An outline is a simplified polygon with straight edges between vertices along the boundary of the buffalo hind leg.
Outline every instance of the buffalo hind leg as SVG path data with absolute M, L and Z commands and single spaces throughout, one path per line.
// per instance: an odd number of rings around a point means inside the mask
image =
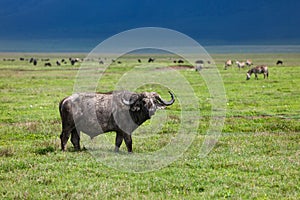
M 71 131 L 71 141 L 73 145 L 75 150 L 80 150 L 80 134 L 79 136 L 80 132 L 75 128 Z
M 118 152 L 123 140 L 123 133 L 121 132 L 116 132 L 116 136 L 115 147 L 115 152 Z
M 70 136 L 70 131 L 66 130 L 63 130 L 60 136 L 61 142 L 61 147 L 62 151 L 65 151 L 66 149 L 66 145 Z

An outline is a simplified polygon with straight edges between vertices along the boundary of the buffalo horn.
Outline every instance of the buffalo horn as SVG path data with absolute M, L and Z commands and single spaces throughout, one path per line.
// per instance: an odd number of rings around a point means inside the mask
M 170 101 L 166 101 L 160 98 L 162 97 L 158 96 L 156 97 L 158 101 L 167 106 L 172 105 L 174 103 L 175 99 L 173 94 L 169 91 L 169 95 L 170 94 L 172 99 Z

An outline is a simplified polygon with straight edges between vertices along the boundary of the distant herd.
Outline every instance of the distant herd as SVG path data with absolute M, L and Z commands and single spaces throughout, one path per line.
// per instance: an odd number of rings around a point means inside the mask
M 256 75 L 255 76 L 255 79 L 258 79 L 258 74 L 262 74 L 264 75 L 264 79 L 268 79 L 269 73 L 268 66 L 266 65 L 258 65 L 255 67 L 253 67 L 247 71 L 246 76 L 246 80 L 249 80 L 252 74 Z M 244 62 L 235 61 L 237 62 L 235 62 L 238 68 L 240 69 L 246 67 L 246 66 L 250 67 L 254 64 L 253 63 L 250 59 L 248 59 Z M 229 59 L 224 64 L 224 69 L 226 70 L 233 65 L 233 60 Z M 283 65 L 283 61 L 281 60 L 277 60 L 276 65 Z
M 33 58 L 35 57 L 28 58 L 20 57 L 19 60 L 25 62 L 27 62 L 34 65 L 35 66 L 40 62 L 41 62 L 43 66 L 48 67 L 55 66 L 53 65 L 60 66 L 71 64 L 72 66 L 76 64 L 76 63 L 80 63 L 84 61 L 95 61 L 94 59 L 90 58 L 86 59 L 69 57 L 68 59 L 64 58 L 57 60 L 52 63 L 50 62 L 50 58 Z M 256 75 L 255 76 L 255 79 L 258 79 L 258 74 L 262 74 L 264 75 L 264 79 L 269 77 L 269 73 L 268 66 L 266 65 L 258 65 L 255 67 L 253 67 L 248 70 L 246 74 L 246 80 L 249 80 L 252 74 Z M 233 66 L 234 62 L 239 70 L 246 67 L 251 67 L 253 64 L 252 60 L 248 59 L 244 61 L 240 61 L 236 60 L 235 63 L 233 60 L 229 59 L 224 63 L 224 69 L 226 70 Z M 195 70 L 198 71 L 202 70 L 204 67 L 205 61 L 201 60 L 196 60 L 195 63 Z M 172 59 L 172 62 L 178 64 L 179 66 L 183 64 L 185 61 L 181 59 Z M 12 58 L 3 58 L 3 61 L 7 61 L 12 62 L 16 61 L 18 59 Z M 145 61 L 152 64 L 155 60 L 155 58 L 150 57 Z M 104 63 L 104 59 L 106 62 L 106 58 L 102 59 L 100 57 L 97 61 L 100 65 Z M 277 60 L 276 65 L 283 65 L 283 61 L 281 60 Z M 113 63 L 121 64 L 123 62 L 119 61 L 111 60 L 112 64 Z M 141 59 L 137 59 L 138 64 L 139 63 L 143 63 Z M 208 64 L 211 64 L 211 61 L 207 61 Z
M 33 58 L 35 57 L 28 58 L 20 57 L 19 60 L 22 61 L 30 63 L 34 65 L 35 66 L 39 63 L 37 62 L 42 62 L 45 67 L 51 67 L 52 65 L 50 61 L 50 58 Z M 69 60 L 69 62 L 72 66 L 73 65 L 78 62 L 82 62 L 84 60 L 79 58 L 74 58 L 70 57 L 69 59 L 64 59 L 64 58 L 60 60 L 56 60 L 55 64 L 58 66 L 61 66 L 63 64 L 68 64 L 68 61 L 66 60 Z M 3 58 L 3 61 L 8 61 L 13 62 L 17 60 L 14 58 Z

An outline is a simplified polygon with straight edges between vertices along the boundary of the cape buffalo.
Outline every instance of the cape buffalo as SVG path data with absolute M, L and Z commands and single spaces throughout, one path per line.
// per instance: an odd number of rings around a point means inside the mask
M 62 150 L 65 151 L 67 142 L 71 134 L 71 142 L 76 150 L 80 150 L 80 132 L 84 132 L 92 138 L 100 134 L 112 131 L 116 131 L 115 151 L 118 152 L 123 140 L 124 140 L 127 147 L 128 152 L 132 152 L 132 140 L 131 135 L 134 130 L 153 115 L 157 109 L 162 109 L 173 104 L 175 100 L 173 95 L 170 91 L 171 101 L 165 101 L 156 92 L 147 92 L 137 93 L 126 91 L 114 91 L 116 92 L 104 93 L 76 93 L 62 100 L 59 105 L 59 109 L 62 122 L 62 132 L 60 136 Z

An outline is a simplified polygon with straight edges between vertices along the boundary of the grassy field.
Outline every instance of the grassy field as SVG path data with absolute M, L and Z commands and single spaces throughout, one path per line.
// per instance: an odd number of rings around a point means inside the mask
M 158 170 L 144 173 L 135 173 L 117 170 L 97 160 L 87 151 L 74 152 L 69 141 L 67 152 L 61 152 L 59 136 L 61 129 L 58 104 L 61 99 L 72 93 L 79 65 L 64 64 L 60 66 L 55 66 L 55 60 L 70 57 L 84 57 L 84 55 L 44 54 L 34 55 L 39 59 L 49 57 L 53 67 L 45 67 L 41 61 L 36 67 L 26 61 L 20 61 L 19 57 L 29 58 L 33 55 L 10 54 L 0 54 L 0 164 L 0 199 L 227 199 L 300 199 L 300 89 L 300 54 L 294 54 L 242 54 L 212 55 L 223 79 L 227 99 L 226 118 L 222 133 L 210 154 L 203 158 L 198 156 L 209 125 L 211 116 L 211 102 L 210 95 L 202 78 L 192 69 L 179 69 L 179 73 L 188 80 L 198 99 L 201 115 L 199 127 L 191 145 L 179 158 L 169 165 Z M 133 134 L 133 148 L 136 153 L 153 152 L 167 145 L 178 129 L 180 109 L 178 102 L 167 109 L 168 121 L 159 132 L 148 138 Z M 113 85 L 124 73 L 138 64 L 137 58 L 132 56 L 120 58 L 121 63 L 112 65 L 102 77 L 97 90 L 106 91 L 114 89 Z M 269 80 L 264 80 L 261 74 L 258 80 L 254 80 L 254 75 L 246 82 L 246 69 L 239 70 L 234 66 L 225 71 L 223 64 L 228 58 L 243 60 L 250 58 L 256 64 L 268 64 L 270 73 Z M 167 99 L 167 89 L 154 84 L 141 87 L 137 90 L 155 90 Z M 164 55 L 157 56 L 155 63 L 166 67 L 175 64 Z M 102 138 L 110 142 L 111 150 L 114 146 L 115 133 L 106 133 Z M 278 58 L 284 60 L 284 66 L 274 66 Z M 132 155 L 116 154 L 116 158 L 121 160 Z M 15 61 L 3 61 L 4 58 L 15 58 Z M 126 151 L 123 143 L 121 150 Z M 146 62 L 146 55 L 141 59 Z

